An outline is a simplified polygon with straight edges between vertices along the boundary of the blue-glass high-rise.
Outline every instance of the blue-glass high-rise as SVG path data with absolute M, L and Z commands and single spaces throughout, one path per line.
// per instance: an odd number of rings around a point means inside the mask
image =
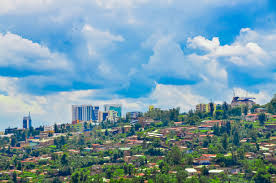
M 30 112 L 28 116 L 24 116 L 23 119 L 23 128 L 26 129 L 30 129 L 28 128 L 32 127 L 32 120 L 31 119 Z
M 78 121 L 76 120 L 83 121 L 98 121 L 99 106 L 87 105 L 72 105 L 72 121 Z

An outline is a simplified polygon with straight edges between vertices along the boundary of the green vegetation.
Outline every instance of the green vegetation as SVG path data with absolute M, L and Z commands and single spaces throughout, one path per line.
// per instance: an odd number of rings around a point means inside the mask
M 11 182 L 70 182 L 75 183 L 88 182 L 112 182 L 116 183 L 133 182 L 165 183 L 170 182 L 174 183 L 243 182 L 269 183 L 275 181 L 276 168 L 275 164 L 276 131 L 274 130 L 275 120 L 264 113 L 260 113 L 256 122 L 245 121 L 245 115 L 254 111 L 259 107 L 265 108 L 273 115 L 276 111 L 275 98 L 269 103 L 263 106 L 255 105 L 251 108 L 244 106 L 233 108 L 225 102 L 215 110 L 212 106 L 210 112 L 206 113 L 191 111 L 181 114 L 179 108 L 167 110 L 155 109 L 140 115 L 140 117 L 152 119 L 150 123 L 137 123 L 129 126 L 131 118 L 122 119 L 117 123 L 107 121 L 95 126 L 88 122 L 83 123 L 83 130 L 79 130 L 71 125 L 55 125 L 54 130 L 42 138 L 43 128 L 24 130 L 19 130 L 9 137 L 0 138 L 0 180 L 7 180 Z

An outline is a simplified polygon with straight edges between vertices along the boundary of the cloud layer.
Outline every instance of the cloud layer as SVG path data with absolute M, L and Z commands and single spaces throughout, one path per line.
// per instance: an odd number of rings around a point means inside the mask
M 22 116 L 30 111 L 38 124 L 45 122 L 69 122 L 71 117 L 70 110 L 70 104 L 81 103 L 103 104 L 108 103 L 123 103 L 125 111 L 136 110 L 144 111 L 150 103 L 163 108 L 180 106 L 183 111 L 187 111 L 200 102 L 231 100 L 233 88 L 242 95 L 249 94 L 255 96 L 258 102 L 266 103 L 275 91 L 276 67 L 276 38 L 275 13 L 269 0 L 260 0 L 228 1 L 218 0 L 208 1 L 204 0 L 188 1 L 162 0 L 158 1 L 140 0 L 100 0 L 91 1 L 61 0 L 57 1 L 49 0 L 5 0 L 1 2 L 0 13 L 0 101 L 1 111 L 0 128 L 6 128 L 9 121 L 12 126 L 20 125 Z

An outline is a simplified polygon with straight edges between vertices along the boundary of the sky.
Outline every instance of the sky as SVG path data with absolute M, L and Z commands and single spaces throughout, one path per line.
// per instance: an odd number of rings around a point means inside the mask
M 276 3 L 272 0 L 197 0 L 190 1 L 175 0 L 0 0 L 0 129 L 11 127 L 22 127 L 22 117 L 30 112 L 35 126 L 58 123 L 71 122 L 71 104 L 88 104 L 101 105 L 111 103 L 122 103 L 124 113 L 128 111 L 146 111 L 150 104 L 165 109 L 179 106 L 183 112 L 192 109 L 199 103 L 231 101 L 234 91 L 236 95 L 256 97 L 256 102 L 262 104 L 268 102 L 276 91 L 276 18 Z

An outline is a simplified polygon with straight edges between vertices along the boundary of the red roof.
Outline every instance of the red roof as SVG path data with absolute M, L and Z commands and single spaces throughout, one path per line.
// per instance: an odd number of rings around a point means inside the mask
M 257 116 L 259 114 L 247 114 L 247 116 Z
M 92 144 L 92 146 L 100 146 L 100 144 Z
M 207 125 L 202 125 L 198 127 L 210 127 L 211 128 L 213 126 Z
M 32 162 L 35 162 L 35 160 L 24 160 L 26 161 L 21 161 L 21 163 L 25 163 L 30 162 L 28 163 Z
M 221 122 L 221 120 L 212 120 L 208 121 L 204 121 L 207 123 L 208 123 Z
M 216 157 L 216 154 L 202 154 L 202 156 L 207 157 Z
M 210 161 L 210 158 L 206 159 L 198 159 L 198 161 Z
M 146 174 L 142 173 L 139 173 L 138 176 L 144 176 Z

